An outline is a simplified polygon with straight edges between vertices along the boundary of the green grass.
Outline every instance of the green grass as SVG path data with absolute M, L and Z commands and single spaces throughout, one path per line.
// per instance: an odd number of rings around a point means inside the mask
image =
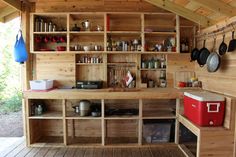
M 11 97 L 4 99 L 0 100 L 0 114 L 7 114 L 11 112 L 16 112 L 20 110 L 21 110 L 22 106 L 22 97 L 20 92 L 16 92 L 16 93 L 11 96 Z

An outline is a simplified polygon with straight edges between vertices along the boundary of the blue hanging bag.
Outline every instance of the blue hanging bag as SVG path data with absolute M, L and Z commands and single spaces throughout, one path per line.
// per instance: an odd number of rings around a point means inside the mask
M 22 64 L 27 60 L 28 56 L 28 55 L 25 44 L 22 34 L 22 32 L 20 29 L 18 33 L 16 36 L 16 41 L 14 47 L 14 55 L 15 61 L 20 63 L 21 64 Z

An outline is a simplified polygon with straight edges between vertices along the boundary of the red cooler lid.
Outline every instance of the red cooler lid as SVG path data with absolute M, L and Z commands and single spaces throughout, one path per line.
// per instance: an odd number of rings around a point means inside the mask
M 184 92 L 184 95 L 196 100 L 201 101 L 225 101 L 225 97 L 224 97 L 221 95 L 206 91 L 193 91 L 189 92 Z

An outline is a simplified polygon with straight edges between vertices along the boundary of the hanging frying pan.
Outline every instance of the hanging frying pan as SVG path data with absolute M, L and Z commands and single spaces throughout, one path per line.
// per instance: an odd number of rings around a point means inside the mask
M 191 62 L 197 60 L 197 59 L 199 55 L 199 49 L 198 48 L 194 48 L 191 52 L 191 61 L 190 59 Z
M 208 57 L 210 53 L 209 51 L 205 46 L 206 39 L 205 41 L 204 39 L 203 47 L 204 48 L 200 49 L 199 56 L 198 55 L 197 61 L 201 68 L 202 67 L 206 64 L 206 62 Z
M 234 31 L 232 31 L 232 39 L 229 44 L 228 51 L 229 52 L 231 52 L 235 50 L 236 48 L 236 39 L 234 39 Z
M 219 53 L 220 55 L 224 55 L 226 53 L 227 49 L 227 45 L 224 41 L 225 37 L 225 33 L 223 36 L 223 40 L 219 47 Z
M 213 52 L 211 53 L 210 54 L 207 59 L 206 63 L 208 72 L 216 72 L 219 68 L 221 63 L 221 59 L 217 52 L 216 52 L 215 48 L 216 42 L 216 38 L 214 38 Z

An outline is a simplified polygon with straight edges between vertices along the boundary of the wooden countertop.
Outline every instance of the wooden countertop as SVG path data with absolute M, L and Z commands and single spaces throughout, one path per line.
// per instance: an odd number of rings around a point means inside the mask
M 182 98 L 183 96 L 183 91 L 173 88 L 158 88 L 128 89 L 114 89 L 109 88 L 105 89 L 56 89 L 49 91 L 45 92 L 35 91 L 24 91 L 24 97 L 30 99 L 171 99 Z

